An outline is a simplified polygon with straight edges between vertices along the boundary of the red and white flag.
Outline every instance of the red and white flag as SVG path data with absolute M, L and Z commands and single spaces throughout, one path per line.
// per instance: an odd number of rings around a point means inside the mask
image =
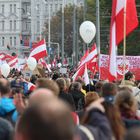
M 112 81 L 116 79 L 117 79 L 117 64 L 116 60 L 117 52 L 117 46 L 120 44 L 124 37 L 124 9 L 126 5 L 126 35 L 129 35 L 138 25 L 138 20 L 136 8 L 135 0 L 113 0 L 112 9 L 111 27 L 110 30 L 110 51 L 109 68 L 109 74 L 110 72 L 109 80 Z
M 41 58 L 38 63 L 42 65 L 43 65 L 43 67 L 48 69 L 49 72 L 52 72 L 49 66 L 43 58 Z
M 84 55 L 81 59 L 79 65 L 80 67 L 81 64 L 85 59 L 88 55 L 89 54 L 89 50 L 87 50 Z
M 90 83 L 88 72 L 87 67 L 87 65 L 85 63 L 85 68 L 83 77 L 85 85 L 89 85 Z
M 28 84 L 28 91 L 34 91 L 36 87 L 35 85 L 30 82 L 26 83 Z
M 33 57 L 37 60 L 41 59 L 42 58 L 47 56 L 48 54 L 47 53 L 47 49 L 45 39 L 42 40 L 35 45 L 31 52 L 29 57 Z
M 75 81 L 80 77 L 84 77 L 83 76 L 85 70 L 85 66 L 83 65 L 82 67 L 78 69 L 76 73 L 74 74 L 72 78 L 74 82 Z
M 88 62 L 89 64 L 92 60 L 93 62 L 93 59 L 97 58 L 97 51 L 96 44 L 94 44 L 91 51 L 85 58 L 85 59 L 82 60 L 80 65 L 79 65 L 78 69 L 84 65 L 87 64 L 88 66 Z
M 18 62 L 18 57 L 16 56 L 12 57 L 11 58 L 7 60 L 7 64 L 12 68 L 15 68 L 17 66 Z
M 3 53 L 0 53 L 0 60 L 3 61 L 5 60 L 5 55 L 7 54 Z
M 51 67 L 56 67 L 57 65 L 57 61 L 55 56 L 51 64 L 53 66 Z

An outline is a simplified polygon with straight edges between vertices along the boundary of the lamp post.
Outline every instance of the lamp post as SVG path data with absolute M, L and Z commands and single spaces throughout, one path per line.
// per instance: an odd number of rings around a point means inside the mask
M 62 2 L 62 62 L 63 64 L 64 56 L 64 0 Z
M 76 0 L 73 0 L 73 9 L 74 7 L 73 12 L 73 67 L 75 65 L 75 61 L 76 53 L 75 54 L 76 48 Z
M 100 4 L 99 0 L 96 0 L 96 27 L 97 31 L 96 40 L 98 50 L 98 54 L 100 54 Z
M 98 61 L 98 65 L 100 66 L 100 1 L 98 0 L 96 0 L 96 26 L 97 32 L 96 37 L 96 41 L 98 53 L 98 59 L 99 57 Z M 100 74 L 100 70 L 99 68 L 99 72 Z M 99 77 L 100 77 L 100 76 L 99 75 Z

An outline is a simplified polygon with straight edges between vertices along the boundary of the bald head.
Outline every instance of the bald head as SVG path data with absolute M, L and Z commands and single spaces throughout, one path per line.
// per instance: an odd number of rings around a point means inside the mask
M 56 98 L 56 96 L 54 96 L 53 92 L 51 90 L 42 88 L 43 89 L 38 89 L 34 91 L 31 95 L 29 99 L 29 105 L 38 104 L 43 103 L 41 102 L 46 102 L 52 99 Z
M 53 140 L 73 140 L 74 130 L 75 127 L 71 116 L 71 112 L 69 108 L 66 104 L 59 100 L 59 99 L 56 98 L 52 101 L 44 102 L 36 106 L 30 106 L 24 113 L 19 120 L 17 127 L 16 134 L 19 134 L 21 139 L 36 140 L 40 140 L 44 139 Z

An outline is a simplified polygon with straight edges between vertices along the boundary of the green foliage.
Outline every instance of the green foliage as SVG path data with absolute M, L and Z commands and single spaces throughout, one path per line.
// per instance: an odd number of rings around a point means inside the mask
M 109 49 L 109 45 L 110 25 L 111 16 L 112 4 L 112 0 L 99 0 L 100 2 L 100 11 L 101 39 L 101 53 L 103 53 L 108 54 Z M 72 45 L 73 37 L 72 39 L 73 33 L 73 6 L 71 5 L 65 7 L 65 51 L 69 57 L 72 53 Z M 77 32 L 79 35 L 79 29 L 78 29 L 81 23 L 85 20 L 90 20 L 95 23 L 96 23 L 96 0 L 86 0 L 86 4 L 85 9 L 84 11 L 84 7 L 77 8 L 76 11 L 76 16 L 78 20 L 77 27 Z M 127 37 L 127 55 L 140 55 L 140 28 L 137 29 Z M 60 10 L 52 19 L 51 22 L 51 41 L 54 42 L 59 42 L 61 47 L 61 19 L 62 15 Z M 123 48 L 123 44 L 120 44 L 120 46 L 118 46 L 118 54 L 122 55 Z M 82 44 L 83 42 L 80 38 L 79 41 L 80 50 L 83 51 L 83 46 Z M 137 5 L 140 5 L 140 0 L 136 0 Z M 140 15 L 140 7 L 137 7 L 137 10 Z M 47 31 L 46 29 L 45 35 L 47 38 Z

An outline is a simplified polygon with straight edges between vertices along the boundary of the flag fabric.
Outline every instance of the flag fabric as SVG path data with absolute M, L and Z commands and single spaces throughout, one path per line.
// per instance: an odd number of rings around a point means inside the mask
M 34 91 L 36 87 L 33 83 L 25 81 L 23 83 L 24 87 L 23 85 L 24 93 L 24 94 L 28 94 L 30 92 Z
M 88 55 L 89 54 L 89 50 L 87 50 L 84 55 L 81 59 L 79 65 L 80 67 L 81 64 L 85 59 Z
M 72 78 L 74 82 L 75 81 L 80 77 L 84 77 L 83 76 L 85 70 L 85 66 L 83 65 L 82 67 L 78 69 L 76 73 L 74 74 Z
M 33 57 L 37 60 L 38 60 L 47 56 L 47 49 L 45 39 L 42 40 L 35 45 L 32 50 L 29 57 Z
M 53 66 L 51 67 L 56 67 L 57 65 L 57 61 L 55 56 L 51 64 Z
M 5 54 L 5 56 L 4 60 L 8 61 L 9 60 L 13 59 L 14 57 L 13 56 L 9 54 Z
M 5 53 L 0 53 L 0 60 L 3 61 L 5 60 Z
M 84 60 L 83 58 L 83 62 L 82 60 L 80 65 L 79 65 L 78 69 L 86 64 L 88 65 L 88 63 L 89 63 L 95 58 L 97 58 L 97 51 L 96 44 L 94 44 L 91 51 L 85 58 Z
M 86 69 L 88 69 L 92 72 L 95 73 L 95 70 L 97 62 L 97 56 L 98 58 L 96 44 L 94 44 L 90 52 L 88 51 L 86 51 L 86 52 L 82 58 L 80 62 L 80 64 L 77 69 L 77 72 L 73 75 L 73 79 L 74 81 L 78 79 L 78 77 L 83 77 L 84 73 L 85 71 L 86 73 Z
M 92 61 L 88 63 L 87 68 L 94 74 L 99 71 L 97 60 L 97 57 L 95 57 Z
M 34 91 L 36 87 L 35 85 L 30 82 L 26 83 L 28 84 L 28 91 Z
M 109 80 L 112 81 L 116 79 L 117 77 L 117 64 L 116 60 L 117 52 L 117 46 L 120 44 L 124 37 L 124 9 L 126 5 L 126 35 L 129 35 L 138 25 L 138 21 L 136 7 L 135 0 L 113 0 L 112 7 L 112 16 L 111 20 L 110 35 L 110 50 L 109 55 L 110 53 L 109 66 Z
M 18 57 L 16 56 L 12 57 L 11 58 L 7 60 L 7 64 L 12 68 L 15 68 L 17 66 L 18 62 Z
M 52 72 L 49 66 L 43 58 L 41 58 L 38 63 L 42 65 L 43 65 L 43 67 L 48 69 L 49 72 Z
M 84 75 L 83 76 L 84 82 L 86 86 L 90 84 L 89 76 L 88 75 L 87 64 L 85 64 Z

